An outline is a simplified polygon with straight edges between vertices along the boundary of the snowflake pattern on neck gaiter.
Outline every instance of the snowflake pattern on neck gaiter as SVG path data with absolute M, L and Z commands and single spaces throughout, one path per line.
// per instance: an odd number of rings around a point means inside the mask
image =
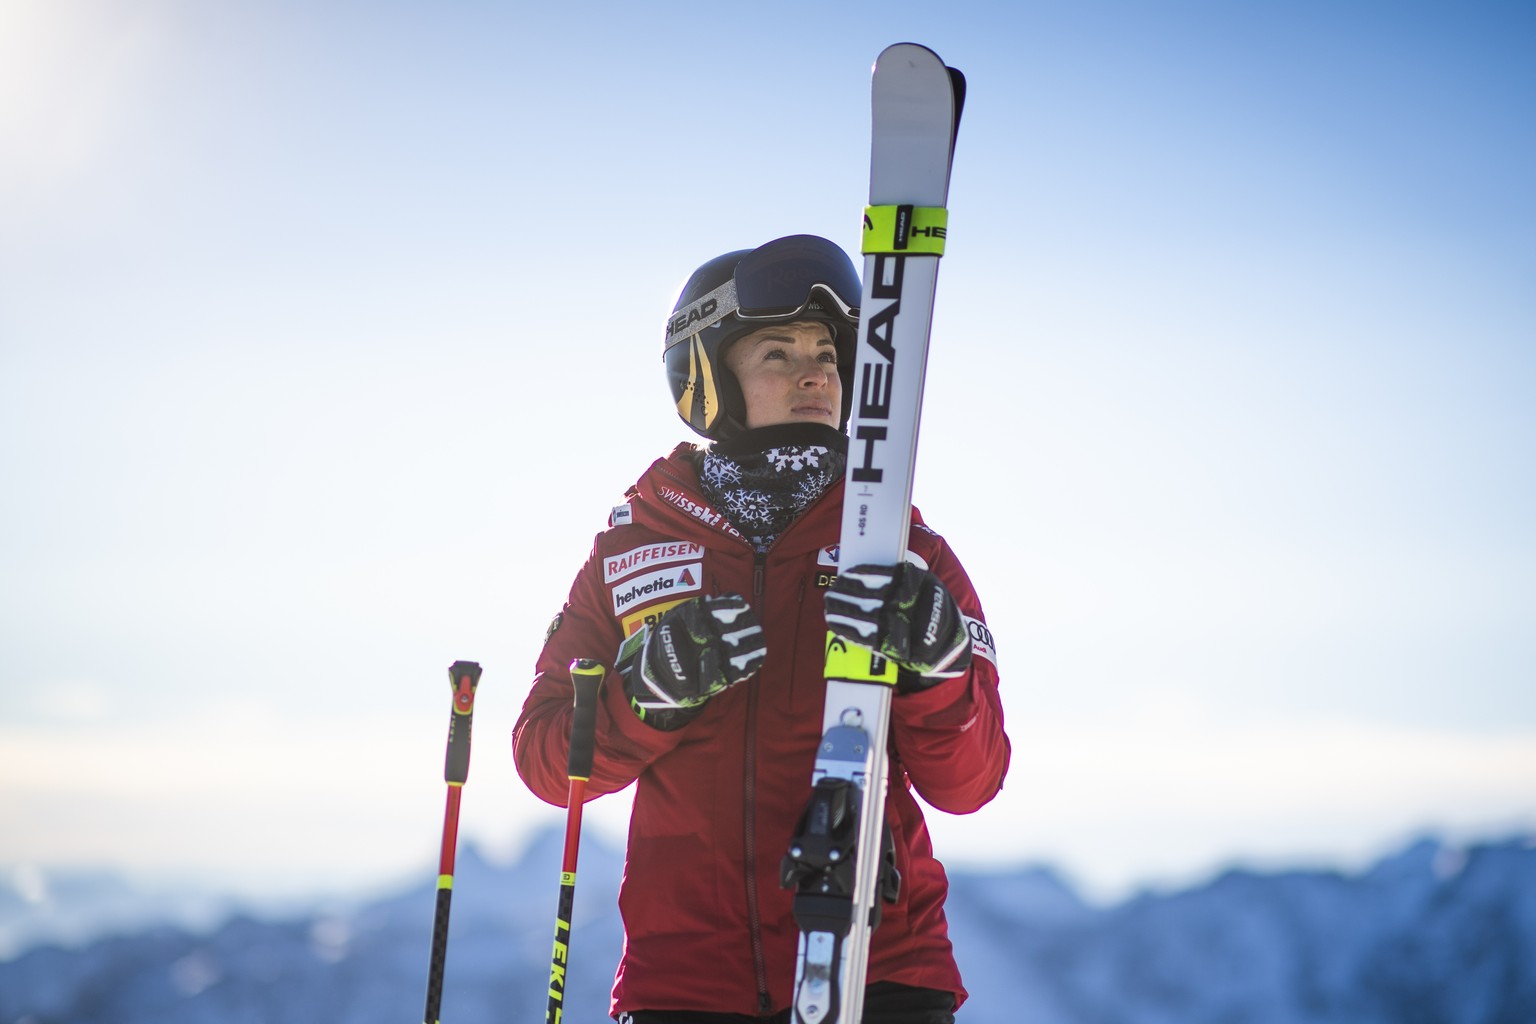
M 812 504 L 826 489 L 843 475 L 847 459 L 843 453 L 817 444 L 781 444 L 756 452 L 724 454 L 712 448 L 704 454 L 700 471 L 700 482 L 707 497 L 753 545 L 757 553 L 763 553 L 800 513 Z

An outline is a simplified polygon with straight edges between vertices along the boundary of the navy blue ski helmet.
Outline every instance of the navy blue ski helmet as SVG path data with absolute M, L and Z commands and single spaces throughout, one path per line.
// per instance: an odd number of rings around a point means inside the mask
M 746 408 L 739 384 L 723 364 L 726 348 L 741 336 L 768 325 L 804 320 L 825 322 L 831 330 L 842 387 L 841 426 L 846 426 L 852 405 L 852 370 L 855 356 L 861 285 L 853 263 L 839 246 L 816 235 L 793 235 L 771 241 L 755 249 L 734 251 L 712 259 L 697 269 L 685 284 L 667 322 L 664 347 L 666 373 L 680 417 L 696 432 L 711 440 L 722 440 L 745 429 Z

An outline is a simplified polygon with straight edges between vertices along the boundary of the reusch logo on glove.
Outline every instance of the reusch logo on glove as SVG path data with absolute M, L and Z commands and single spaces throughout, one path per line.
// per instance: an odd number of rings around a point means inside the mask
M 939 630 L 943 614 L 947 605 L 947 595 L 941 590 L 936 590 L 927 626 L 924 633 L 924 643 L 930 646 L 935 645 L 938 641 Z
M 679 657 L 672 635 L 673 630 L 671 624 L 666 624 L 659 627 L 658 634 L 664 654 L 675 679 L 683 679 L 688 677 Z
M 620 614 L 631 605 L 665 597 L 670 598 L 682 593 L 701 590 L 702 562 L 660 570 L 633 579 L 614 588 L 612 592 L 614 614 Z

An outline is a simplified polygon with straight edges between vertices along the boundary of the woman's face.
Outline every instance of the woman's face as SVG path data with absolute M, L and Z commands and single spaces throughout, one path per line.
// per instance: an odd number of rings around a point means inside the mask
M 823 423 L 837 429 L 841 419 L 842 391 L 836 363 L 837 355 L 829 326 L 819 321 L 799 321 L 761 328 L 734 341 L 725 354 L 725 365 L 737 379 L 746 402 L 746 427 L 750 429 L 787 423 L 806 422 Z

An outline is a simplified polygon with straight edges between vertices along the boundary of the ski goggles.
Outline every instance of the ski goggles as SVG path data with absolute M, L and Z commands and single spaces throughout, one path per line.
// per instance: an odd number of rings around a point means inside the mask
M 862 286 L 850 259 L 842 249 L 826 239 L 810 235 L 796 235 L 774 240 L 746 254 L 738 263 L 731 279 L 672 315 L 667 330 L 668 339 L 705 330 L 732 314 L 744 321 L 783 322 L 817 311 L 824 315 L 834 311 L 849 320 L 858 320 Z

